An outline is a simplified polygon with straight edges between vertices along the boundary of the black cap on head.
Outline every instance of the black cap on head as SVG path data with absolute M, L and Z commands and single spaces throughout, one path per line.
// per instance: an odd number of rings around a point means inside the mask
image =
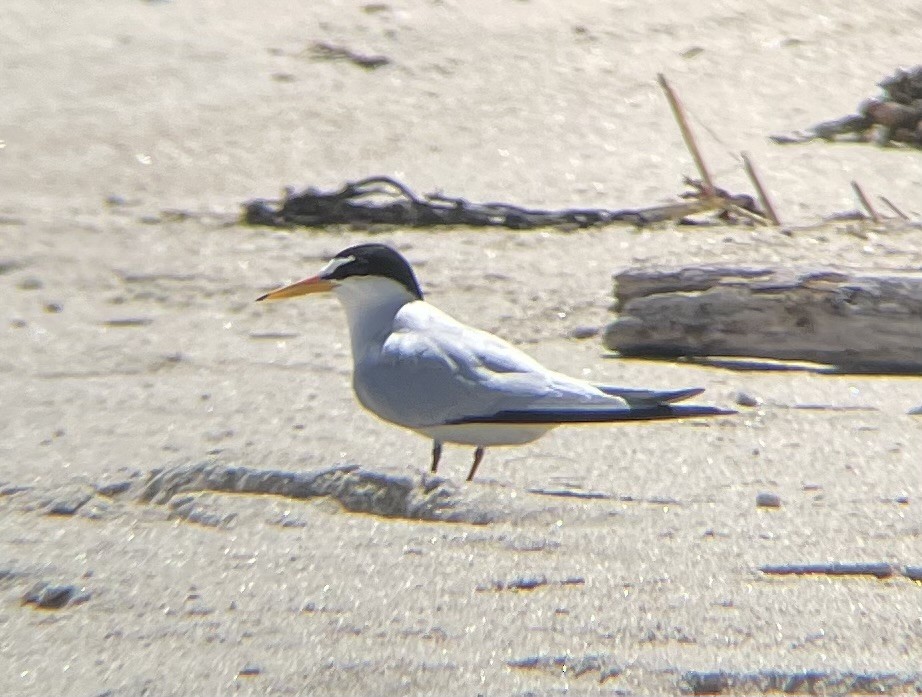
M 423 295 L 411 266 L 401 254 L 391 247 L 381 244 L 361 244 L 343 250 L 335 256 L 333 261 L 344 260 L 341 264 L 331 263 L 331 269 L 321 275 L 327 280 L 340 280 L 351 277 L 378 276 L 389 278 L 398 282 L 417 298 L 422 299 Z

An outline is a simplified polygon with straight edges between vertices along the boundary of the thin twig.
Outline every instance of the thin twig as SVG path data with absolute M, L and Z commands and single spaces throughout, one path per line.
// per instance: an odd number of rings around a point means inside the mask
M 741 157 L 747 173 L 755 188 L 766 217 L 770 223 L 776 226 L 780 226 L 780 222 L 769 197 L 767 191 L 763 186 L 757 173 L 747 153 L 741 151 Z
M 353 182 L 347 183 L 347 189 L 350 193 L 354 192 L 363 195 L 367 194 L 380 193 L 380 190 L 375 190 L 361 191 L 361 189 L 368 187 L 373 184 L 383 184 L 392 187 L 397 190 L 413 203 L 419 205 L 425 203 L 411 189 L 398 180 L 385 176 L 372 176 Z
M 662 205 L 636 211 L 638 224 L 647 224 L 668 221 L 678 221 L 689 216 L 714 210 L 716 208 L 722 208 L 723 204 L 720 200 L 715 198 L 706 199 L 696 198 L 686 201 Z
M 881 201 L 893 211 L 897 216 L 906 221 L 910 220 L 909 216 L 907 215 L 886 197 L 881 194 L 879 197 Z
M 857 181 L 852 181 L 851 185 L 856 194 L 872 220 L 876 223 L 880 223 L 881 221 L 880 217 L 869 200 L 864 193 Z
M 715 194 L 715 186 L 686 119 L 682 105 L 677 96 L 663 74 L 658 74 L 658 81 L 665 93 L 686 145 L 690 152 L 703 182 L 707 190 L 707 194 L 711 196 Z
M 765 225 L 769 222 L 766 217 L 751 211 L 735 203 L 730 202 L 727 206 L 726 210 L 730 211 L 759 225 Z

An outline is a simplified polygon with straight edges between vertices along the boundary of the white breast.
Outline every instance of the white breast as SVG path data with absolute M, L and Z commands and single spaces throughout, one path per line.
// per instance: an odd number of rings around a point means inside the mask
M 531 442 L 540 437 L 557 425 L 511 424 L 461 424 L 459 425 L 435 426 L 412 429 L 417 432 L 439 442 L 446 442 L 479 447 L 485 447 L 509 445 L 519 445 Z

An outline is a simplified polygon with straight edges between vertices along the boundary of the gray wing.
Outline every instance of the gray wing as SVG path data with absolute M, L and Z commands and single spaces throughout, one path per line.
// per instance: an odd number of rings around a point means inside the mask
M 524 353 L 497 337 L 461 324 L 428 305 L 412 303 L 399 312 L 394 329 L 377 353 L 366 354 L 355 366 L 354 384 L 357 395 L 364 406 L 385 419 L 411 428 L 460 422 L 458 420 L 485 418 L 502 411 L 517 410 L 577 408 L 588 403 L 623 408 L 627 403 L 616 395 L 607 395 L 588 383 L 549 371 Z

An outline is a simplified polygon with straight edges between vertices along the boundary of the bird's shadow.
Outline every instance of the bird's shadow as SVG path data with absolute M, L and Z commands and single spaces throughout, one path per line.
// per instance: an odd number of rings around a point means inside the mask
M 634 356 L 611 352 L 602 353 L 602 359 L 615 360 L 640 360 L 697 365 L 738 372 L 803 372 L 821 375 L 839 375 L 922 376 L 919 366 L 890 363 L 868 366 L 852 366 L 816 363 L 807 361 L 766 359 L 750 357 L 700 356 Z

